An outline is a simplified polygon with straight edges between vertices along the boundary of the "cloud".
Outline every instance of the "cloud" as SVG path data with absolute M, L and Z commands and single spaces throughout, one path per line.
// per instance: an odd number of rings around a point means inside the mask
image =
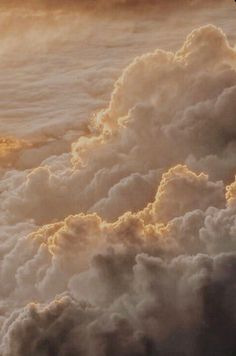
M 36 0 L 26 0 L 23 5 L 23 7 L 30 7 L 36 9 L 42 8 L 51 10 L 58 9 L 74 9 L 78 8 L 88 10 L 110 10 L 108 9 L 128 10 L 136 8 L 136 11 L 139 7 L 144 8 L 153 7 L 153 6 L 158 8 L 158 10 L 166 10 L 170 11 L 174 9 L 185 6 L 186 7 L 193 7 L 206 6 L 206 4 L 210 4 L 215 5 L 215 2 L 212 0 L 175 0 L 175 2 L 168 3 L 164 0 L 66 0 L 44 0 L 40 1 Z M 2 0 L 0 6 L 7 7 L 22 7 L 22 2 L 18 0 L 12 0 L 8 1 Z M 218 6 L 226 1 L 224 0 L 218 0 Z
M 78 354 L 88 355 L 97 351 L 98 355 L 108 352 L 121 355 L 149 355 L 151 351 L 165 355 L 175 352 L 196 355 L 201 351 L 205 355 L 210 355 L 218 349 L 227 353 L 235 349 L 233 334 L 235 323 L 233 316 L 235 295 L 234 286 L 236 260 L 234 234 L 235 224 L 234 183 L 227 188 L 227 201 L 223 204 L 222 185 L 213 183 L 204 174 L 196 175 L 183 166 L 177 166 L 164 174 L 154 203 L 136 214 L 127 213 L 113 223 L 107 223 L 96 215 L 86 215 L 82 214 L 69 217 L 64 221 L 45 226 L 27 236 L 18 237 L 18 241 L 3 255 L 0 267 L 1 275 L 1 297 L 6 299 L 9 305 L 7 310 L 13 313 L 3 319 L 1 351 L 3 355 L 23 355 L 27 344 L 28 355 Z M 171 186 L 171 194 L 182 204 L 174 206 L 175 211 L 164 215 L 167 222 L 163 225 L 163 219 L 153 212 L 161 202 L 160 212 L 168 212 L 171 200 L 160 198 L 169 194 Z M 186 196 L 181 197 L 180 183 L 187 186 Z M 204 192 L 204 202 L 195 198 Z M 147 220 L 148 212 L 153 220 Z M 32 304 L 32 299 L 38 303 Z M 28 303 L 26 307 L 21 306 Z
M 71 246 L 75 252 L 81 252 L 81 243 L 84 244 L 84 237 L 92 232 L 86 222 L 92 219 L 96 223 L 95 227 L 106 237 L 106 250 L 94 255 L 90 268 L 73 276 L 69 283 L 69 293 L 74 296 L 60 296 L 50 303 L 32 304 L 13 312 L 2 326 L 3 340 L 1 345 L 2 355 L 24 355 L 26 348 L 29 355 L 55 355 L 77 354 L 88 355 L 95 352 L 99 355 L 106 353 L 117 355 L 150 355 L 150 352 L 165 355 L 173 353 L 210 355 L 219 351 L 229 356 L 235 349 L 234 333 L 235 329 L 235 292 L 234 288 L 236 260 L 235 248 L 225 232 L 223 237 L 225 249 L 230 246 L 230 252 L 224 252 L 220 241 L 214 232 L 214 245 L 219 247 L 219 252 L 208 250 L 212 243 L 203 231 L 211 231 L 209 221 L 210 215 L 215 220 L 218 215 L 228 215 L 229 226 L 232 230 L 235 210 L 226 208 L 209 210 L 202 221 L 202 227 L 197 229 L 194 221 L 186 216 L 182 217 L 187 233 L 188 245 L 184 241 L 182 231 L 178 230 L 178 218 L 170 222 L 166 228 L 159 229 L 154 225 L 144 225 L 137 216 L 127 215 L 114 224 L 105 224 L 94 217 L 78 216 L 68 220 L 63 230 L 61 226 L 56 238 L 65 238 L 69 245 L 60 245 L 64 248 L 61 256 L 60 249 L 56 248 L 59 240 L 53 242 L 55 259 L 65 258 Z M 84 221 L 83 230 L 88 228 L 85 235 L 79 228 L 74 236 L 70 226 L 78 226 L 79 221 Z M 193 253 L 193 246 L 199 238 L 203 241 Z M 59 276 L 53 275 L 51 283 L 58 281 Z M 24 267 L 25 275 L 33 272 L 31 267 L 29 273 Z M 54 262 L 61 276 L 59 264 Z M 77 239 L 75 246 L 71 236 Z M 26 285 L 22 279 L 20 288 Z M 190 233 L 191 229 L 195 229 L 195 235 Z M 197 210 L 190 213 L 195 214 L 201 211 Z M 52 235 L 52 230 L 47 232 Z
M 1 181 L 1 219 L 4 234 L 0 241 L 0 276 L 1 316 L 0 353 L 4 356 L 103 355 L 123 356 L 178 355 L 199 356 L 221 355 L 230 356 L 236 352 L 235 335 L 236 326 L 235 317 L 236 226 L 235 151 L 235 131 L 234 127 L 236 84 L 235 64 L 236 53 L 221 30 L 213 26 L 206 26 L 193 31 L 187 38 L 181 49 L 175 53 L 158 50 L 135 59 L 124 71 L 115 86 L 108 108 L 98 113 L 90 122 L 90 132 L 74 142 L 70 153 L 49 158 L 36 168 L 20 172 L 10 171 L 3 173 Z
M 182 216 L 187 212 L 196 209 L 205 210 L 210 206 L 215 206 L 219 207 L 224 205 L 224 187 L 222 182 L 213 183 L 209 181 L 207 176 L 203 174 L 197 175 L 190 171 L 184 166 L 176 166 L 163 175 L 162 179 L 159 186 L 154 203 L 150 204 L 146 209 L 153 217 L 154 221 L 159 221 L 163 223 L 167 223 L 175 217 Z
M 108 108 L 95 116 L 90 125 L 90 135 L 82 137 L 73 143 L 71 154 L 46 160 L 40 167 L 25 173 L 12 184 L 12 177 L 5 176 L 5 185 L 15 188 L 6 189 L 2 196 L 5 219 L 12 223 L 34 218 L 36 224 L 44 224 L 80 212 L 98 212 L 104 219 L 113 220 L 128 210 L 136 212 L 155 199 L 156 187 L 160 182 L 162 174 L 177 164 L 186 164 L 198 173 L 203 171 L 214 181 L 223 180 L 226 184 L 233 180 L 235 163 L 234 101 L 236 80 L 235 67 L 236 52 L 229 44 L 223 32 L 214 26 L 207 26 L 193 31 L 187 38 L 182 48 L 175 53 L 159 50 L 135 59 L 124 71 L 115 86 Z

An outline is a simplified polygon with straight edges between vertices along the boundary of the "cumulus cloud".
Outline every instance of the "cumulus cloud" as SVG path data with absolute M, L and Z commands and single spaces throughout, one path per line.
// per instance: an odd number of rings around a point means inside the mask
M 175 53 L 158 50 L 135 59 L 125 70 L 115 86 L 108 108 L 98 113 L 90 122 L 90 132 L 73 143 L 71 153 L 48 158 L 40 167 L 15 174 L 11 170 L 1 175 L 1 222 L 4 227 L 0 245 L 0 301 L 1 314 L 0 353 L 4 356 L 104 355 L 125 356 L 175 355 L 192 356 L 233 355 L 236 351 L 235 335 L 236 325 L 235 287 L 236 257 L 236 233 L 235 132 L 234 128 L 236 84 L 236 53 L 221 30 L 213 26 L 206 26 L 191 32 L 180 50 Z
M 24 355 L 26 351 L 30 355 L 78 355 L 103 354 L 126 355 L 150 355 L 150 353 L 165 355 L 180 353 L 184 355 L 210 355 L 216 353 L 229 355 L 235 351 L 234 331 L 235 327 L 235 268 L 236 264 L 235 243 L 232 239 L 235 220 L 235 206 L 231 205 L 221 209 L 210 208 L 206 211 L 192 210 L 180 217 L 172 219 L 166 226 L 155 224 L 146 224 L 137 214 L 126 214 L 113 224 L 105 223 L 95 215 L 91 216 L 80 215 L 68 218 L 65 222 L 46 227 L 28 238 L 28 251 L 33 249 L 30 245 L 35 246 L 34 257 L 30 262 L 28 255 L 24 268 L 18 266 L 17 279 L 19 283 L 17 296 L 33 287 L 32 281 L 36 281 L 36 264 L 38 281 L 34 286 L 38 288 L 38 292 L 44 292 L 43 300 L 50 300 L 56 292 L 68 291 L 69 295 L 63 295 L 48 303 L 30 304 L 13 312 L 2 324 L 2 338 L 1 351 L 3 355 Z M 100 252 L 94 252 L 89 268 L 81 267 L 80 255 L 86 256 L 86 250 L 98 249 L 98 245 Z M 16 257 L 22 255 L 19 249 L 11 265 L 21 262 Z M 49 280 L 45 290 L 42 282 L 46 275 Z M 35 291 L 30 290 L 31 297 L 40 300 Z M 18 245 L 22 249 L 26 242 L 22 238 Z M 215 225 L 218 219 L 217 225 L 222 227 L 221 232 Z M 50 260 L 44 253 L 51 254 Z M 201 177 L 197 179 L 201 185 Z M 43 266 L 42 261 L 49 266 Z
M 235 182 L 227 188 L 227 201 L 224 202 L 221 184 L 212 182 L 203 174 L 197 175 L 183 166 L 176 166 L 163 176 L 155 201 L 137 214 L 127 213 L 113 223 L 107 223 L 96 215 L 77 215 L 69 217 L 64 221 L 45 226 L 33 233 L 19 237 L 14 247 L 10 246 L 4 251 L 0 267 L 1 275 L 1 298 L 9 303 L 2 322 L 2 336 L 1 351 L 3 355 L 24 355 L 25 351 L 30 355 L 78 354 L 89 355 L 95 353 L 101 355 L 113 353 L 119 355 L 150 355 L 150 352 L 165 355 L 176 353 L 191 355 L 210 355 L 215 352 L 228 355 L 235 350 L 234 336 L 235 325 L 234 316 L 235 310 L 234 279 L 236 262 L 235 225 Z M 172 207 L 168 198 L 169 192 L 180 203 Z M 182 200 L 180 185 L 188 187 Z M 157 215 L 156 210 L 161 201 L 160 211 L 165 215 Z M 201 192 L 204 192 L 204 201 L 200 200 Z
M 90 123 L 90 135 L 83 136 L 73 143 L 71 155 L 46 160 L 38 169 L 22 173 L 21 178 L 4 177 L 3 182 L 5 189 L 2 195 L 2 207 L 6 221 L 17 222 L 27 219 L 34 219 L 36 224 L 44 224 L 80 212 L 98 212 L 104 219 L 113 220 L 128 210 L 135 212 L 144 208 L 155 197 L 156 187 L 160 182 L 162 174 L 176 164 L 186 164 L 198 173 L 202 172 L 209 174 L 210 180 L 216 181 L 221 180 L 228 184 L 233 180 L 235 163 L 234 101 L 236 79 L 235 64 L 236 52 L 229 44 L 226 37 L 222 31 L 213 26 L 206 26 L 192 32 L 180 50 L 175 53 L 159 50 L 135 59 L 125 70 L 115 86 L 108 108 L 95 116 Z

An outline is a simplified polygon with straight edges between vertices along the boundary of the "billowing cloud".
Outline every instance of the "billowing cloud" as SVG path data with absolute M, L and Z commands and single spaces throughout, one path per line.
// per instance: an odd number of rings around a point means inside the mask
M 73 141 L 71 152 L 48 157 L 38 167 L 21 171 L 1 170 L 1 197 L 0 220 L 3 227 L 0 239 L 0 297 L 1 315 L 0 352 L 2 356 L 78 356 L 152 356 L 186 355 L 191 356 L 233 355 L 236 351 L 235 334 L 236 327 L 235 284 L 236 260 L 236 201 L 235 164 L 236 134 L 235 130 L 236 74 L 236 51 L 229 43 L 222 30 L 210 25 L 195 30 L 189 35 L 181 48 L 176 53 L 159 50 L 136 58 L 125 70 L 116 83 L 107 109 L 99 112 L 90 120 L 88 133 Z M 2 153 L 10 157 L 27 148 L 24 141 L 9 140 Z
M 113 220 L 128 210 L 137 211 L 144 208 L 147 203 L 155 199 L 156 188 L 163 173 L 173 166 L 179 164 L 186 164 L 198 173 L 203 172 L 209 175 L 211 180 L 222 180 L 227 183 L 234 179 L 235 160 L 234 103 L 236 79 L 235 63 L 236 52 L 229 44 L 223 32 L 212 25 L 193 31 L 188 37 L 182 48 L 175 53 L 158 50 L 153 53 L 142 56 L 129 65 L 115 85 L 108 109 L 101 112 L 91 121 L 89 136 L 83 136 L 73 144 L 71 154 L 46 160 L 41 167 L 24 173 L 19 177 L 6 176 L 2 183 L 6 187 L 2 196 L 4 215 L 7 221 L 15 222 L 33 218 L 37 224 L 43 224 L 80 212 L 96 212 L 107 220 Z
M 16 300 L 20 304 L 32 299 L 42 303 L 29 303 L 26 307 L 17 309 L 2 323 L 2 338 L 1 351 L 3 355 L 24 355 L 26 351 L 30 355 L 88 355 L 92 354 L 139 355 L 182 353 L 188 355 L 210 355 L 219 352 L 228 355 L 235 351 L 234 333 L 235 329 L 235 272 L 236 260 L 234 235 L 235 223 L 234 184 L 228 188 L 228 204 L 220 209 L 211 207 L 213 188 L 204 193 L 209 202 L 207 209 L 199 209 L 198 202 L 193 200 L 192 204 L 183 215 L 172 219 L 165 225 L 158 223 L 154 216 L 152 223 L 145 223 L 140 214 L 126 214 L 114 223 L 106 223 L 95 215 L 80 215 L 67 218 L 64 222 L 50 225 L 27 237 L 20 238 L 15 248 L 4 257 L 1 266 L 2 297 L 8 295 L 8 302 Z M 188 183 L 188 187 L 194 190 L 202 186 L 203 177 L 195 175 L 180 166 L 175 169 L 188 179 L 191 174 L 195 178 Z M 173 198 L 178 192 L 179 176 L 175 174 L 176 185 L 173 185 Z M 161 185 L 165 190 L 166 174 Z M 56 299 L 49 302 L 55 295 L 61 293 Z M 215 196 L 219 188 L 215 186 Z M 170 206 L 167 200 L 165 209 Z M 177 209 L 176 215 L 182 211 Z M 15 281 L 10 280 L 14 275 Z

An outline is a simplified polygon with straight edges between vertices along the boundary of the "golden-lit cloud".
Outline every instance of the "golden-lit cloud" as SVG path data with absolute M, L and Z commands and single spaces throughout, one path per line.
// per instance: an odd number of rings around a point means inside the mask
M 31 144 L 25 140 L 21 140 L 13 137 L 0 137 L 0 165 L 1 167 L 10 166 L 17 160 L 17 155 L 22 149 L 31 147 Z
M 65 74 L 74 64 L 65 40 L 63 67 L 56 84 L 63 89 L 63 95 L 56 98 L 55 82 L 50 81 L 56 67 L 46 66 L 48 78 L 42 77 L 45 91 L 49 88 L 55 96 L 48 92 L 37 93 L 31 80 L 29 87 L 23 82 L 20 93 L 31 110 L 23 112 L 21 121 L 26 139 L 2 136 L 0 143 L 1 178 L 0 183 L 0 304 L 1 312 L 0 355 L 5 356 L 92 356 L 143 356 L 160 355 L 207 356 L 218 355 L 231 356 L 236 352 L 235 333 L 236 217 L 236 191 L 235 187 L 236 141 L 235 120 L 236 100 L 236 52 L 223 31 L 216 26 L 208 25 L 193 30 L 177 51 L 156 50 L 137 57 L 124 69 L 115 84 L 108 105 L 105 93 L 115 78 L 112 66 L 107 72 L 103 61 L 96 73 L 92 72 L 89 61 L 94 54 L 101 57 L 100 47 L 87 52 L 87 46 L 80 49 L 85 68 L 78 106 L 83 107 L 78 120 L 94 110 L 93 118 L 74 126 L 60 106 L 66 91 L 64 86 L 69 77 Z M 42 111 L 32 105 L 35 94 L 43 107 Z M 54 51 L 45 51 L 39 62 L 51 55 L 56 56 Z M 36 112 L 42 121 L 33 122 L 28 118 Z M 52 119 L 51 106 L 58 116 L 58 123 Z M 14 110 L 8 103 L 6 112 L 13 116 Z M 119 61 L 117 48 L 111 59 Z M 71 87 L 77 91 L 76 80 Z M 77 112 L 70 111 L 76 119 Z

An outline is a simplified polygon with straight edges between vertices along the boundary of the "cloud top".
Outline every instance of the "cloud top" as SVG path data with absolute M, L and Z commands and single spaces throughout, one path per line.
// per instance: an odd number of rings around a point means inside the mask
M 67 355 L 128 356 L 173 355 L 194 356 L 231 355 L 236 353 L 235 333 L 236 329 L 235 283 L 236 269 L 235 214 L 236 210 L 235 167 L 235 141 L 236 53 L 221 30 L 213 26 L 205 26 L 192 32 L 177 53 L 158 50 L 136 59 L 126 68 L 116 84 L 108 108 L 98 113 L 91 121 L 89 134 L 74 142 L 71 153 L 60 157 L 51 157 L 39 167 L 19 174 L 8 172 L 2 181 L 2 203 L 1 220 L 4 226 L 0 251 L 0 272 L 1 318 L 0 353 L 4 356 L 63 356 Z

